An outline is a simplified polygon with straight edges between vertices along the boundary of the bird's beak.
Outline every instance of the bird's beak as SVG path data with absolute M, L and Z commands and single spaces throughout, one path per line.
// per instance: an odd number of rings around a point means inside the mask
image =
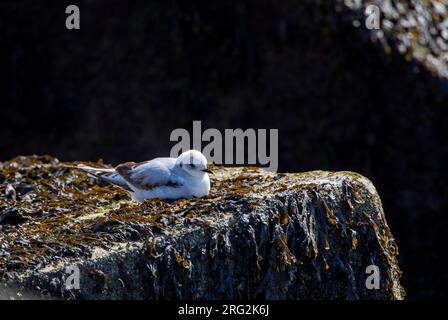
M 210 174 L 214 174 L 212 170 L 211 172 L 211 170 L 207 168 L 208 169 L 203 169 L 202 171 Z

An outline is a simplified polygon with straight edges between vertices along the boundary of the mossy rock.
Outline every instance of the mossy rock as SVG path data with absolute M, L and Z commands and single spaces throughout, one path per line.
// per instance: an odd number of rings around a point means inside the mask
M 174 201 L 148 200 L 141 204 L 134 202 L 119 188 L 104 184 L 50 157 L 18 157 L 0 165 L 1 186 L 0 217 L 13 209 L 18 220 L 4 218 L 0 225 L 0 271 L 4 286 L 0 290 L 0 296 L 43 297 L 86 299 L 360 299 L 403 299 L 404 291 L 399 282 L 400 272 L 396 258 L 398 250 L 385 218 L 380 199 L 372 183 L 363 176 L 350 172 L 314 172 L 277 174 L 250 167 L 231 168 L 215 167 L 211 192 L 207 198 Z M 378 290 L 366 288 L 366 267 L 375 264 L 380 272 L 380 286 Z M 74 266 L 80 269 L 80 289 L 66 288 L 67 268 Z

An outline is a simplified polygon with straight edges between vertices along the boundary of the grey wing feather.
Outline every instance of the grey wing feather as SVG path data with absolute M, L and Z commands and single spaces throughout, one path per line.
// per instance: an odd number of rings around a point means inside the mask
M 175 160 L 174 158 L 157 158 L 149 161 L 136 164 L 134 163 L 127 163 L 117 166 L 116 170 L 132 188 L 132 186 L 142 189 L 149 190 L 155 187 L 162 186 L 181 186 L 183 182 L 178 176 L 174 174 Z
M 132 191 L 128 184 L 123 178 L 115 169 L 107 168 L 98 168 L 87 166 L 83 164 L 79 164 L 78 166 L 74 167 L 75 168 L 80 169 L 87 172 L 91 175 L 95 177 L 103 180 L 107 182 L 118 186 L 123 188 L 128 191 Z
M 112 173 L 108 173 L 96 174 L 95 176 L 109 183 L 114 184 L 128 191 L 132 191 L 127 182 L 116 172 Z

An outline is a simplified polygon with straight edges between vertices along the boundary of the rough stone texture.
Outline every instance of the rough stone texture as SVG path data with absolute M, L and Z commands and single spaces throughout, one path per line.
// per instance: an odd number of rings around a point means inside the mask
M 98 186 L 94 180 L 75 170 L 66 168 L 55 159 L 48 157 L 19 158 L 0 164 L 0 193 L 0 217 L 7 215 L 0 224 L 0 271 L 5 287 L 0 288 L 0 297 L 44 297 L 72 299 L 299 299 L 403 299 L 404 291 L 399 282 L 401 274 L 396 259 L 398 250 L 385 218 L 380 199 L 372 183 L 364 177 L 352 172 L 333 172 L 316 171 L 304 173 L 276 174 L 253 168 L 215 168 L 211 194 L 205 199 L 170 201 L 150 200 L 142 204 L 132 203 L 120 189 L 106 185 Z M 379 267 L 381 278 L 380 290 L 366 290 L 366 266 L 373 264 Z M 65 290 L 66 267 L 77 265 L 80 271 L 80 290 Z

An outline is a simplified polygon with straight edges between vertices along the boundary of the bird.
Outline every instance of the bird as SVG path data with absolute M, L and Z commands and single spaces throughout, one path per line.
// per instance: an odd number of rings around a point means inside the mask
M 151 199 L 155 198 L 176 200 L 181 198 L 188 199 L 204 197 L 208 195 L 210 191 L 210 180 L 209 175 L 214 173 L 208 168 L 206 157 L 200 152 L 196 150 L 188 150 L 179 155 L 177 158 L 169 157 L 162 157 L 138 163 L 132 162 L 128 162 L 117 165 L 115 168 L 96 168 L 82 164 L 78 164 L 75 168 L 82 170 L 96 177 L 114 185 L 121 187 L 129 193 L 132 199 L 138 202 L 142 202 L 147 199 Z

